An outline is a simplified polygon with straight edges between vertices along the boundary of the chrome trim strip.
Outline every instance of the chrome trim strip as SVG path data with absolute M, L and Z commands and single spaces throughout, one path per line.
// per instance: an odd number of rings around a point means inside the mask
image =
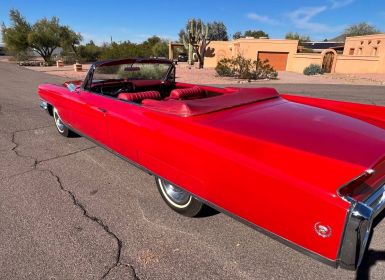
M 385 207 L 385 184 L 381 187 L 374 193 L 365 201 L 365 204 L 369 206 L 373 209 L 374 214 L 374 218 L 380 214 Z
M 347 186 L 351 184 L 361 178 L 365 176 L 371 175 L 375 173 L 375 170 L 371 169 L 367 169 L 361 174 L 351 180 L 345 184 L 341 186 L 337 189 L 337 195 L 347 202 L 351 202 L 353 200 L 349 197 L 347 197 L 342 194 L 341 195 L 341 190 Z

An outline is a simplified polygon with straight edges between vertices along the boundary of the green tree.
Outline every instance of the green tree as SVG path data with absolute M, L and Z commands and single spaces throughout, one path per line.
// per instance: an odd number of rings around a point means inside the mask
M 140 44 L 136 44 L 129 41 L 119 42 L 121 43 L 112 42 L 111 44 L 103 46 L 102 48 L 102 52 L 100 55 L 100 59 L 104 60 L 109 59 L 131 58 L 142 57 L 147 57 L 151 56 L 151 49 L 149 49 L 148 45 Z
M 263 37 L 269 38 L 269 35 L 263 31 L 261 30 L 248 30 L 243 33 L 239 31 L 234 33 L 233 36 L 233 38 L 234 40 L 247 37 L 253 37 L 257 39 Z
M 33 25 L 29 34 L 28 35 L 28 42 L 31 47 L 43 58 L 46 63 L 51 63 L 51 58 L 53 51 L 61 45 L 62 41 L 61 34 L 62 36 L 62 29 L 59 24 L 59 20 L 57 17 L 53 17 L 49 20 L 44 18 L 38 21 Z
M 243 36 L 242 32 L 238 31 L 234 33 L 232 37 L 233 37 L 234 40 L 242 38 Z
M 78 55 L 80 58 L 82 60 L 86 62 L 92 62 L 98 60 L 102 52 L 102 47 L 96 46 L 94 42 L 91 40 L 90 42 L 84 45 L 80 45 L 78 48 Z
M 257 39 L 261 37 L 265 37 L 269 38 L 269 35 L 263 31 L 261 30 L 248 30 L 244 32 L 244 36 L 242 37 L 253 37 Z
M 145 51 L 144 55 L 147 56 L 164 57 L 168 57 L 168 41 L 154 35 L 155 36 L 150 37 L 145 41 L 138 45 L 139 48 L 143 48 Z
M 11 26 L 7 27 L 3 24 L 1 29 L 4 41 L 9 52 L 17 58 L 26 58 L 26 55 L 30 49 L 32 49 L 42 56 L 46 62 L 50 63 L 53 51 L 60 46 L 64 49 L 71 50 L 76 53 L 82 37 L 80 33 L 76 33 L 67 26 L 60 26 L 58 18 L 54 17 L 49 20 L 45 18 L 39 20 L 31 26 L 17 9 L 10 9 L 10 16 Z
M 152 55 L 156 57 L 164 57 L 168 58 L 168 53 L 169 51 L 168 46 L 168 42 L 165 40 L 161 40 L 152 47 Z
M 361 23 L 354 24 L 346 28 L 343 34 L 345 37 L 356 36 L 368 35 L 380 33 L 380 29 L 379 31 L 376 27 L 365 22 L 361 22 Z
M 298 40 L 300 45 L 302 43 L 304 42 L 308 42 L 311 41 L 310 37 L 307 35 L 300 35 L 299 33 L 295 32 L 288 32 L 287 34 L 286 32 L 285 39 Z
M 210 40 L 215 41 L 228 41 L 228 38 L 227 29 L 223 22 L 217 22 L 215 21 L 211 23 L 206 24 L 208 25 L 209 35 Z
M 73 52 L 77 58 L 79 55 L 79 48 L 80 44 L 83 39 L 83 38 L 80 33 L 77 33 L 72 30 L 67 26 L 62 26 L 61 29 L 61 46 L 66 53 L 71 52 Z
M 3 22 L 2 27 L 2 34 L 3 40 L 6 46 L 8 51 L 18 59 L 24 59 L 27 55 L 29 48 L 28 40 L 27 39 L 28 35 L 31 30 L 31 27 L 24 17 L 20 13 L 17 9 L 11 9 L 9 14 L 11 23 L 11 27 L 6 27 Z
M 150 48 L 161 41 L 162 39 L 159 37 L 155 35 L 153 35 L 143 42 L 142 43 L 143 46 L 149 46 Z

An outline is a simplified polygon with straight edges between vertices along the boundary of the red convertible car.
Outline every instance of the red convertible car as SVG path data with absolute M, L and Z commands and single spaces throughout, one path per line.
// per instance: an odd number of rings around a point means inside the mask
M 124 59 L 93 63 L 84 81 L 72 81 L 61 85 L 43 84 L 38 87 L 42 107 L 53 116 L 58 132 L 66 137 L 76 133 L 87 137 L 101 146 L 154 175 L 161 196 L 172 209 L 186 216 L 197 216 L 210 207 L 231 215 L 276 239 L 298 250 L 334 266 L 355 270 L 360 265 L 372 230 L 385 207 L 385 107 L 279 94 L 272 88 L 220 88 L 175 82 L 175 68 L 171 61 L 163 59 Z

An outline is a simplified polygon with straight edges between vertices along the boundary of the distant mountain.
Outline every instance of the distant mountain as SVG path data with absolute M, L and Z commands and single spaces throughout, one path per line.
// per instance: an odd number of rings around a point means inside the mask
M 328 39 L 328 41 L 337 42 L 345 42 L 346 38 L 346 35 L 344 34 L 340 34 L 342 35 L 338 35 L 337 37 L 330 39 Z

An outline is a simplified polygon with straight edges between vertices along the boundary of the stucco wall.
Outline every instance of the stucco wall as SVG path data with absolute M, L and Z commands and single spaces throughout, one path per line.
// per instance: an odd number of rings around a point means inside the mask
M 338 73 L 382 73 L 379 68 L 380 64 L 380 60 L 379 57 L 367 56 L 349 56 L 341 55 L 337 56 L 337 60 L 335 72 Z
M 231 48 L 232 44 L 232 41 L 211 41 L 206 52 L 205 59 L 205 67 L 208 68 L 212 68 L 216 67 L 218 61 L 221 59 L 226 57 L 229 58 L 232 56 L 232 52 Z
M 381 65 L 384 66 L 379 57 L 367 56 L 352 56 L 336 55 L 335 72 L 338 73 L 384 73 L 385 67 L 381 67 Z M 315 64 L 322 65 L 322 61 L 323 57 L 321 54 L 294 54 L 291 64 L 287 66 L 287 71 L 291 71 L 295 72 L 302 73 L 304 69 L 311 64 Z
M 288 60 L 287 64 L 289 64 L 292 56 L 297 52 L 298 44 L 298 40 L 286 40 L 264 39 L 249 39 L 244 38 L 236 40 L 224 42 L 222 41 L 212 41 L 209 46 L 210 48 L 205 58 L 205 67 L 216 67 L 218 61 L 225 57 L 229 58 L 236 55 L 240 54 L 246 58 L 253 59 L 253 60 L 257 59 L 259 51 L 266 52 L 283 52 L 288 53 Z
M 353 56 L 357 55 L 360 56 L 374 56 L 385 57 L 385 34 L 376 34 L 374 35 L 359 36 L 351 37 L 347 37 L 346 40 L 343 55 L 350 56 L 351 51 L 353 51 Z M 375 47 L 377 50 L 375 54 L 375 50 L 374 52 Z
M 268 52 L 286 52 L 290 54 L 294 54 L 297 52 L 298 44 L 298 40 L 287 40 L 265 39 L 239 39 L 234 41 L 234 44 L 239 44 L 239 49 L 235 49 L 233 55 L 241 54 L 246 57 L 256 59 L 259 51 Z
M 311 64 L 315 64 L 322 65 L 322 57 L 324 56 L 318 53 L 317 54 L 313 53 L 309 54 L 297 53 L 299 54 L 294 54 L 291 59 L 290 64 L 287 65 L 287 71 L 290 71 L 302 73 L 304 69 L 305 68 Z

